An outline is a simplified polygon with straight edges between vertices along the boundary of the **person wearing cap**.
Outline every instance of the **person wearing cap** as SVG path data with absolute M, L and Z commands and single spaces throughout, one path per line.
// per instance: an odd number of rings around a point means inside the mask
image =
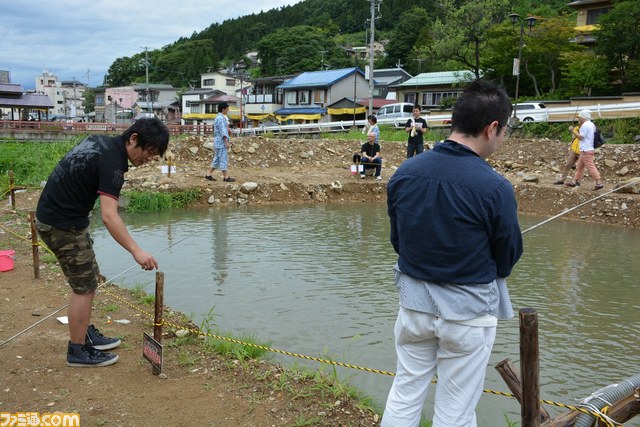
M 594 191 L 602 189 L 604 187 L 601 181 L 601 176 L 595 165 L 594 160 L 595 156 L 594 139 L 596 127 L 591 120 L 591 111 L 587 109 L 583 109 L 578 113 L 579 131 L 576 127 L 570 129 L 572 136 L 579 139 L 579 146 L 580 154 L 578 160 L 574 177 L 572 181 L 566 184 L 568 187 L 575 187 L 579 185 L 580 181 L 584 175 L 584 169 L 586 168 L 590 175 L 595 181 Z
M 225 102 L 218 103 L 218 114 L 214 122 L 214 150 L 215 152 L 212 161 L 205 177 L 206 180 L 215 181 L 215 178 L 211 175 L 216 168 L 222 171 L 224 182 L 234 182 L 235 178 L 229 177 L 228 172 L 228 151 L 230 144 L 228 122 L 226 115 L 229 109 L 229 104 Z

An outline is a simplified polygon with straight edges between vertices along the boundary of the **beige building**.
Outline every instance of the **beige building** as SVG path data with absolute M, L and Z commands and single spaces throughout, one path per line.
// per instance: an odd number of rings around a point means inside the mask
M 56 115 L 70 117 L 84 116 L 84 93 L 87 88 L 85 84 L 76 80 L 70 81 L 59 81 L 56 75 L 44 70 L 42 74 L 36 77 L 36 93 L 48 96 L 55 107 L 51 114 Z
M 576 39 L 576 42 L 586 45 L 592 45 L 595 43 L 595 39 L 592 34 L 598 23 L 599 17 L 610 10 L 613 6 L 613 2 L 610 0 L 578 0 L 568 3 L 568 6 L 576 10 L 577 14 L 577 22 L 575 27 L 579 34 Z

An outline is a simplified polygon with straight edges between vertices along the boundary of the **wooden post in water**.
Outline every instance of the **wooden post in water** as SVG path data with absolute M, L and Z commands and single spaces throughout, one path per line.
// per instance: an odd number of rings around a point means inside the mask
M 40 268 L 39 251 L 38 238 L 35 221 L 35 212 L 29 211 L 29 216 L 31 232 L 32 245 L 33 261 L 34 274 L 34 278 L 39 279 L 41 274 L 39 274 Z
M 15 200 L 15 191 L 14 178 L 14 174 L 13 170 L 8 171 L 9 181 L 9 188 L 10 192 L 11 204 L 12 208 L 15 208 L 16 205 Z
M 538 322 L 537 311 L 533 308 L 524 308 L 519 311 L 520 327 L 520 353 L 522 381 L 521 423 L 522 427 L 540 427 L 540 402 L 539 379 L 539 361 Z
M 163 313 L 163 299 L 164 277 L 164 273 L 158 271 L 156 274 L 155 299 L 154 329 L 154 338 L 158 343 L 162 343 L 162 335 Z M 154 375 L 159 375 L 161 371 L 154 367 L 152 371 Z

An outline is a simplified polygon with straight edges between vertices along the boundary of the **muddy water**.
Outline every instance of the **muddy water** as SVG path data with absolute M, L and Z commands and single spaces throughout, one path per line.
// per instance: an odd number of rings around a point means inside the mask
M 246 207 L 237 210 L 219 208 L 124 216 L 133 236 L 145 248 L 156 255 L 165 276 L 165 304 L 191 315 L 198 324 L 213 309 L 213 320 L 220 329 L 238 335 L 249 332 L 279 349 L 391 372 L 396 370 L 392 331 L 398 306 L 391 270 L 396 257 L 388 241 L 388 223 L 385 204 Z M 525 253 L 508 282 L 515 310 L 529 306 L 538 309 L 540 332 L 540 377 L 542 398 L 568 404 L 604 386 L 640 372 L 637 350 L 640 333 L 640 231 L 556 220 L 525 234 Z M 519 364 L 518 317 L 500 323 L 485 387 L 492 390 L 509 391 L 492 366 L 507 357 Z M 93 232 L 102 271 L 109 279 L 132 266 L 133 260 L 109 238 L 105 228 L 97 223 Z M 518 404 L 512 399 L 485 393 L 478 408 L 479 426 L 505 426 L 504 416 L 519 422 Z M 383 405 L 392 379 L 388 376 L 340 368 L 339 373 Z M 128 286 L 145 285 L 148 292 L 153 293 L 154 274 L 133 269 L 116 280 Z M 308 365 L 315 368 L 321 365 L 300 359 L 275 355 L 284 364 Z M 521 218 L 524 230 L 546 218 Z M 425 415 L 431 417 L 431 404 L 426 404 Z M 552 417 L 561 411 L 550 407 Z M 639 419 L 626 425 L 640 425 Z

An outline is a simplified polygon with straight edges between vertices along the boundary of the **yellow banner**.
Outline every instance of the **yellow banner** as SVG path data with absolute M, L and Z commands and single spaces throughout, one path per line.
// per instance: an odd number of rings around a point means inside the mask
M 319 120 L 323 117 L 322 116 L 321 114 L 290 114 L 292 115 L 280 116 L 276 116 L 276 117 L 279 121 L 296 120 Z
M 368 112 L 366 107 L 357 107 L 355 108 L 330 108 L 328 109 L 328 113 L 332 115 L 357 114 L 360 114 Z
M 271 116 L 273 115 L 271 114 L 246 114 L 246 116 L 248 119 L 255 120 L 262 120 Z

